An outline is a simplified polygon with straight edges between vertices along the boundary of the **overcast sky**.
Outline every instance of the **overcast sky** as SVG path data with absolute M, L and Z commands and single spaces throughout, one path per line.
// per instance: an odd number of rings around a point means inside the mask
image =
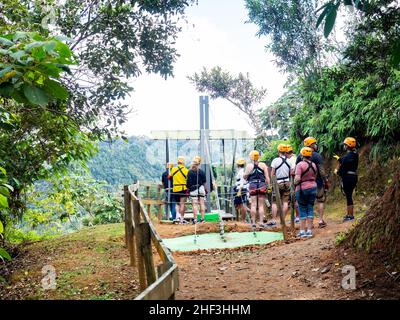
M 254 83 L 267 89 L 268 93 L 263 105 L 275 101 L 283 92 L 283 86 L 287 78 L 277 70 L 273 62 L 273 56 L 265 51 L 266 39 L 256 37 L 257 26 L 247 23 L 247 11 L 243 0 L 199 0 L 199 5 L 190 7 L 187 11 L 188 24 L 184 24 L 183 31 L 178 35 L 177 48 L 180 55 L 174 67 L 175 76 L 165 80 L 159 76 L 144 74 L 133 82 L 135 90 L 128 102 L 135 112 L 129 116 L 129 120 L 122 128 L 130 135 L 149 135 L 151 130 L 193 130 L 199 128 L 198 102 L 200 93 L 195 90 L 186 77 L 201 70 L 203 66 L 210 68 L 218 65 L 233 73 L 248 72 Z M 244 116 L 224 99 L 210 100 L 210 129 L 231 129 L 246 130 L 253 133 Z

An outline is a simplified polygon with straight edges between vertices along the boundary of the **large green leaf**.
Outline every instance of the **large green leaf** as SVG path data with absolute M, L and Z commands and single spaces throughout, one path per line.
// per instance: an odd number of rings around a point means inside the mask
M 51 96 L 56 98 L 60 100 L 65 100 L 67 99 L 69 94 L 68 90 L 64 87 L 58 82 L 53 80 L 49 80 L 49 79 L 45 81 L 44 86 L 44 90 Z
M 6 197 L 0 194 L 0 208 L 8 208 L 8 202 Z
M 4 258 L 5 259 L 10 261 L 11 259 L 11 257 L 7 251 L 2 248 L 0 248 L 0 257 Z
M 0 38 L 0 44 L 6 46 L 13 46 L 14 44 L 13 42 L 5 38 L 1 37 Z
M 327 38 L 333 29 L 336 19 L 338 6 L 331 6 L 329 11 L 326 16 L 324 30 L 324 36 Z
M 8 188 L 4 186 L 0 186 L 0 195 L 2 195 L 6 197 L 10 197 L 10 193 Z
M 1 221 L 0 222 L 0 234 L 4 233 L 4 227 Z
M 24 88 L 24 94 L 28 101 L 34 105 L 39 105 L 44 106 L 48 104 L 49 100 L 49 98 L 46 92 L 40 88 L 33 86 L 29 85 L 25 85 Z

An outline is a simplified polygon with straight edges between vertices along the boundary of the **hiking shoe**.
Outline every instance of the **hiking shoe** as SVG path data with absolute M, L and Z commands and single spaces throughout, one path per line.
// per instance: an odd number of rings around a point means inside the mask
M 327 225 L 325 221 L 320 221 L 318 225 L 319 228 L 323 228 L 327 226 Z
M 276 226 L 276 221 L 273 220 L 269 222 L 266 224 L 268 227 Z
M 354 216 L 346 215 L 345 217 L 344 215 L 343 222 L 349 221 L 353 221 L 355 219 Z
M 305 237 L 306 232 L 302 231 L 300 231 L 296 236 L 296 237 L 300 237 L 301 238 Z
M 309 230 L 305 233 L 305 237 L 308 238 L 314 237 L 313 236 L 312 232 L 313 231 Z

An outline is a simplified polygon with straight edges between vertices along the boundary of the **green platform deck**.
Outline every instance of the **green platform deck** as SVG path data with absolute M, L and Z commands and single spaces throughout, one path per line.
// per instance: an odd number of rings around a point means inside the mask
M 251 245 L 258 245 L 267 244 L 274 241 L 283 240 L 283 236 L 282 233 L 274 232 L 268 232 L 265 231 L 261 232 L 256 232 L 256 236 L 254 236 L 253 232 L 235 232 L 225 233 L 224 237 L 226 242 L 222 241 L 219 233 L 210 233 L 198 235 L 195 243 L 195 236 L 193 235 L 167 239 L 163 239 L 163 241 L 168 248 L 172 251 L 190 251 L 210 249 L 223 249 L 234 248 Z

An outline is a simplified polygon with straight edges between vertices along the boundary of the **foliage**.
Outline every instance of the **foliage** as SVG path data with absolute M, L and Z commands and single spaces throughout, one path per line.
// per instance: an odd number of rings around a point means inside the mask
M 53 176 L 46 181 L 41 181 L 37 183 L 31 188 L 27 194 L 27 209 L 22 222 L 19 227 L 26 230 L 35 230 L 45 234 L 62 232 L 68 224 L 73 226 L 75 221 L 85 220 L 83 222 L 88 221 L 92 224 L 120 222 L 122 219 L 122 198 L 117 194 L 109 193 L 106 188 L 106 184 L 95 180 L 87 171 L 75 168 L 68 173 L 60 177 Z
M 32 105 L 45 107 L 50 104 L 57 104 L 58 100 L 65 101 L 69 94 L 66 88 L 60 84 L 59 79 L 62 72 L 66 71 L 70 72 L 68 65 L 75 63 L 70 48 L 56 37 L 46 38 L 36 33 L 17 32 L 13 34 L 6 34 L 0 35 L 0 97 L 11 99 L 25 105 Z
M 317 15 L 315 10 L 319 1 L 313 0 L 292 1 L 282 0 L 246 0 L 246 6 L 250 21 L 259 27 L 258 36 L 267 36 L 270 41 L 267 47 L 276 57 L 276 64 L 283 70 L 291 75 L 307 77 L 311 76 L 319 72 L 320 68 L 324 65 L 324 59 L 325 51 L 333 50 L 328 41 L 323 38 L 317 31 L 315 27 L 317 20 Z
M 352 39 L 344 53 L 346 59 L 340 64 L 323 70 L 320 77 L 312 81 L 303 80 L 300 84 L 299 89 L 303 93 L 304 101 L 301 111 L 295 116 L 292 138 L 299 143 L 306 135 L 312 135 L 319 138 L 321 146 L 327 153 L 331 153 L 338 148 L 341 141 L 347 136 L 355 136 L 361 144 L 372 142 L 374 146 L 371 154 L 374 158 L 387 159 L 391 156 L 399 154 L 400 149 L 398 145 L 400 134 L 398 123 L 400 112 L 400 71 L 392 67 L 390 63 L 391 57 L 391 44 L 394 38 L 400 38 L 398 23 L 400 19 L 400 8 L 386 8 L 384 16 L 376 15 L 367 16 L 364 21 L 355 29 Z
M 287 140 L 272 140 L 268 148 L 263 151 L 260 161 L 264 162 L 269 165 L 270 165 L 274 158 L 278 157 L 279 154 L 277 148 L 279 144 L 291 144 L 291 142 Z M 296 150 L 293 151 L 296 152 Z
M 6 171 L 4 168 L 0 167 L 0 216 L 1 218 L 2 212 L 4 209 L 8 208 L 8 203 L 7 199 L 9 196 L 9 192 L 12 191 L 12 187 L 7 184 L 6 181 L 7 181 L 6 176 Z M 4 248 L 0 247 L 0 260 L 11 260 L 11 258 L 9 254 Z M 4 230 L 4 226 L 0 218 L 0 242 L 1 240 L 2 242 L 3 238 Z
M 210 70 L 205 69 L 204 67 L 201 73 L 196 73 L 188 77 L 189 79 L 195 86 L 198 91 L 210 94 L 211 99 L 222 98 L 230 102 L 241 111 L 247 115 L 250 121 L 249 123 L 255 130 L 258 137 L 265 137 L 263 128 L 257 115 L 256 108 L 262 101 L 266 94 L 266 89 L 262 88 L 256 88 L 250 80 L 249 75 L 240 73 L 236 76 L 231 75 L 229 72 L 225 71 L 220 67 L 215 67 Z
M 149 139 L 137 137 L 130 137 L 127 142 L 121 140 L 117 140 L 112 143 L 103 142 L 99 144 L 99 152 L 88 162 L 88 166 L 94 178 L 99 181 L 105 181 L 112 186 L 121 186 L 125 184 L 131 184 L 138 180 L 155 181 L 159 181 L 164 170 L 163 162 L 152 163 L 149 154 L 153 148 Z
M 303 102 L 299 92 L 296 88 L 296 86 L 291 86 L 277 101 L 271 104 L 260 110 L 259 115 L 262 125 L 265 129 L 273 131 L 277 131 L 277 139 L 282 138 L 289 137 L 293 124 L 293 118 L 296 113 L 300 110 Z
M 177 22 L 183 18 L 186 7 L 194 1 L 190 0 L 166 0 L 160 5 L 159 1 L 103 0 L 68 0 L 58 3 L 53 0 L 34 1 L 28 0 L 7 0 L 2 2 L 2 16 L 0 20 L 0 31 L 11 33 L 15 31 L 37 31 L 43 35 L 55 32 L 68 38 L 72 49 L 76 54 L 79 64 L 70 75 L 63 76 L 62 83 L 70 92 L 68 103 L 68 117 L 100 139 L 105 133 L 110 140 L 112 135 L 117 134 L 119 125 L 125 121 L 128 106 L 122 102 L 132 89 L 126 79 L 139 76 L 142 72 L 157 73 L 165 77 L 172 76 L 174 63 L 178 55 L 174 45 L 180 29 Z

